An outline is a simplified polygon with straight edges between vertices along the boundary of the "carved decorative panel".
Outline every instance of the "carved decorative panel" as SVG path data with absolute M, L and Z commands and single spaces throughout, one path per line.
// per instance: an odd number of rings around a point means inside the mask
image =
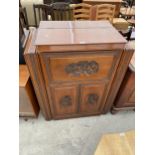
M 68 106 L 72 105 L 72 100 L 70 96 L 65 96 L 61 98 L 60 103 L 62 106 Z
M 90 104 L 94 104 L 98 102 L 99 96 L 96 94 L 89 94 L 88 97 L 87 103 Z
M 97 62 L 95 61 L 80 61 L 76 63 L 72 63 L 66 66 L 65 69 L 66 73 L 76 76 L 80 76 L 81 74 L 88 75 L 94 74 L 98 72 L 99 68 L 99 66 Z

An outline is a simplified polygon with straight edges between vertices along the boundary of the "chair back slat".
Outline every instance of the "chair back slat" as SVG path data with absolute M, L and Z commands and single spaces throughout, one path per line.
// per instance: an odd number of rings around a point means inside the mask
M 35 21 L 35 26 L 38 27 L 40 21 L 44 20 L 48 20 L 48 15 L 51 13 L 49 13 L 51 10 L 51 6 L 50 5 L 40 4 L 33 4 L 34 15 Z
M 44 18 L 41 18 L 41 8 L 38 8 L 39 20 L 40 21 Z
M 115 5 L 107 4 L 102 4 L 100 5 L 96 5 L 96 20 L 108 20 L 112 23 L 114 17 L 115 11 Z
M 52 12 L 53 16 L 52 14 L 52 20 L 61 20 L 62 21 L 67 20 L 71 20 L 70 16 L 71 18 L 71 9 L 69 5 L 69 3 L 61 2 L 55 2 L 57 3 L 52 3 Z
M 80 4 L 75 4 L 73 7 L 73 19 L 76 20 L 90 20 L 91 18 L 91 12 L 92 6 L 88 4 L 82 3 L 78 3 Z
M 20 7 L 19 10 L 19 17 L 24 28 L 25 27 L 27 30 L 29 27 L 29 25 L 27 16 L 27 12 L 25 6 L 24 8 Z

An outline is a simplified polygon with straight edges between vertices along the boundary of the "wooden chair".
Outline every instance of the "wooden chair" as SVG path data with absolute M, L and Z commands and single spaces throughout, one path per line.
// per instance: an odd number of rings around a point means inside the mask
M 52 20 L 63 21 L 68 20 L 72 20 L 72 11 L 69 5 L 69 3 L 61 2 L 55 2 L 57 3 L 52 3 L 51 7 L 52 5 L 52 13 L 51 11 Z
M 49 4 L 49 5 L 53 3 L 60 2 L 64 2 L 72 4 L 82 3 L 82 0 L 43 0 L 44 4 Z
M 135 13 L 134 0 L 123 0 L 121 4 L 120 13 L 120 15 L 119 16 L 125 19 L 129 19 L 133 17 L 134 15 L 135 17 Z
M 82 3 L 78 3 L 80 4 L 75 4 L 73 7 L 73 20 L 90 20 L 91 18 L 91 12 L 92 6 L 88 4 Z
M 35 25 L 37 28 L 41 20 L 46 20 L 44 21 L 48 20 L 48 15 L 50 14 L 51 6 L 50 5 L 40 4 L 33 4 L 34 15 L 35 21 Z
M 25 44 L 26 44 L 29 33 L 29 25 L 27 15 L 26 8 L 19 7 L 19 41 L 21 46 L 20 50 L 22 48 L 24 51 Z M 20 52 L 19 55 L 21 54 Z
M 22 26 L 27 29 L 29 28 L 29 25 L 27 15 L 26 8 L 24 7 L 19 7 L 19 19 L 21 23 Z
M 100 5 L 96 5 L 96 20 L 108 20 L 112 23 L 114 17 L 115 11 L 115 5 L 107 4 L 102 4 Z
M 121 8 L 120 11 L 120 16 L 126 19 L 129 19 L 135 16 L 135 9 L 133 6 L 132 8 L 130 7 L 126 8 Z

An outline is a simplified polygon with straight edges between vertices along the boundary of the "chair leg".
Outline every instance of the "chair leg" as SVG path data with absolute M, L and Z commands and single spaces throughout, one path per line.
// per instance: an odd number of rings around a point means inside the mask
M 130 27 L 129 30 L 127 37 L 128 42 L 129 41 L 131 37 L 132 31 L 132 27 Z

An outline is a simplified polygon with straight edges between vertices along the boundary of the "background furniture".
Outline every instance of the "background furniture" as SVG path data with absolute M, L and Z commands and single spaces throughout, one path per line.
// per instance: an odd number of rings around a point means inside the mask
M 122 0 L 83 0 L 83 3 L 86 3 L 92 5 L 108 4 L 116 5 L 115 6 L 115 17 L 118 17 L 119 15 L 121 4 Z
M 83 3 L 79 3 L 79 4 L 72 5 L 73 13 L 73 20 L 91 20 L 91 14 L 92 6 L 88 4 Z
M 20 7 L 19 8 L 19 13 L 20 21 L 24 28 L 25 27 L 28 31 L 29 25 L 27 15 L 27 13 L 26 8 Z
M 133 19 L 129 19 L 127 20 L 123 18 L 114 18 L 113 21 L 113 26 L 125 37 L 128 41 L 133 40 L 135 40 L 135 20 Z
M 23 52 L 24 52 L 21 40 L 19 40 L 19 64 L 25 64 L 24 55 L 23 57 Z
M 25 51 L 25 59 L 28 66 L 39 103 L 43 114 L 47 120 L 74 117 L 94 115 L 105 113 L 109 111 L 111 107 L 116 94 L 119 87 L 124 76 L 133 52 L 133 51 L 129 46 L 125 45 L 126 41 L 113 27 L 108 21 L 60 21 L 42 21 L 38 30 L 31 33 L 29 38 L 29 42 Z
M 103 135 L 103 136 L 100 141 L 94 154 L 95 155 L 134 155 L 135 153 L 135 131 L 130 131 L 126 132 L 113 134 L 109 134 Z
M 22 7 L 25 7 L 27 11 L 27 14 L 29 26 L 35 26 L 35 21 L 34 17 L 33 4 L 43 4 L 43 0 L 20 0 Z
M 113 26 L 119 31 L 124 31 L 128 30 L 129 23 L 123 18 L 113 18 Z
M 115 5 L 107 4 L 100 4 L 102 5 L 97 5 L 96 8 L 96 20 L 109 20 L 112 24 L 114 16 L 115 12 Z
M 44 4 L 49 4 L 59 2 L 63 2 L 73 4 L 82 3 L 82 0 L 43 0 Z
M 72 18 L 72 11 L 70 7 L 69 3 L 61 2 L 55 2 L 57 3 L 52 3 L 52 20 L 57 21 L 72 20 L 73 16 Z
M 34 4 L 33 7 L 34 11 L 35 25 L 37 28 L 39 25 L 40 21 L 50 21 L 48 20 L 56 21 L 54 20 L 58 21 L 71 20 L 73 19 L 72 14 L 72 10 L 68 3 L 60 2 L 56 2 L 58 3 L 52 3 L 51 5 L 39 4 Z
M 19 11 L 19 64 L 25 64 L 25 61 L 23 56 L 23 52 L 28 38 L 29 32 L 28 27 L 28 23 L 26 10 L 25 8 L 21 8 L 20 6 Z
M 135 56 L 134 54 L 131 60 L 130 64 L 126 72 L 126 74 L 119 90 L 117 96 L 115 100 L 114 105 L 112 108 L 112 111 L 111 111 L 113 114 L 117 112 L 117 111 L 124 110 L 128 110 L 135 109 L 135 71 L 134 62 Z
M 41 21 L 45 21 L 43 20 L 47 21 L 48 20 L 48 16 L 51 10 L 51 6 L 42 4 L 33 4 L 34 15 L 35 23 L 35 27 L 39 27 L 38 26 L 40 22 Z
M 39 105 L 38 105 L 34 90 L 33 89 L 33 88 L 30 78 L 29 72 L 26 65 L 19 65 L 19 115 L 22 116 L 26 116 L 37 117 L 39 112 Z
M 120 14 L 123 18 L 128 19 L 132 17 L 133 16 L 135 16 L 135 7 L 131 7 L 133 8 L 129 7 L 125 8 L 124 7 L 120 9 Z

